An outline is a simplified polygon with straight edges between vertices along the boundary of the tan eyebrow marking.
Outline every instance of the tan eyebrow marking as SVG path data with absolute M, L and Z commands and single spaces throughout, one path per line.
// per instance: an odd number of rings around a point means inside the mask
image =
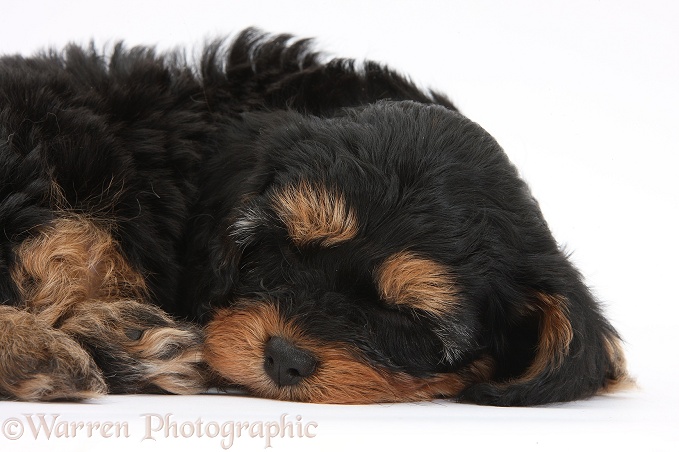
M 354 210 L 347 204 L 343 195 L 335 190 L 319 185 L 313 185 L 305 180 L 298 184 L 288 186 L 276 193 L 273 206 L 280 219 L 285 223 L 289 236 L 294 243 L 300 246 L 308 245 L 315 242 L 326 248 L 354 238 L 358 231 L 358 221 Z
M 374 276 L 380 295 L 386 302 L 419 309 L 439 315 L 449 312 L 457 299 L 457 291 L 454 278 L 449 270 L 443 265 L 432 260 L 421 257 L 411 252 L 403 251 L 394 254 L 385 260 L 376 270 Z

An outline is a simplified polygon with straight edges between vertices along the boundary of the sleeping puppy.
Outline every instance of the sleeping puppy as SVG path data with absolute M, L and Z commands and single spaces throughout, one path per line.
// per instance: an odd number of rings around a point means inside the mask
M 460 114 L 443 96 L 419 91 L 410 82 L 371 62 L 358 69 L 348 61 L 321 63 L 304 42 L 289 43 L 286 37 L 270 40 L 245 33 L 231 50 L 225 72 L 214 65 L 218 58 L 210 53 L 202 69 L 211 70 L 205 86 L 221 86 L 205 94 L 225 116 L 233 117 L 231 98 L 246 99 L 243 113 L 221 130 L 224 150 L 208 160 L 195 216 L 191 223 L 183 297 L 194 310 L 184 314 L 207 320 L 205 358 L 221 377 L 264 397 L 316 402 L 351 403 L 416 400 L 447 396 L 484 404 L 527 405 L 577 399 L 626 381 L 624 361 L 617 334 L 604 318 L 580 276 L 555 243 L 536 203 L 499 146 L 484 130 Z
M 209 385 L 237 385 L 261 397 L 321 403 L 367 403 L 424 400 L 441 397 L 492 405 L 530 405 L 577 399 L 615 388 L 628 381 L 620 341 L 577 272 L 558 247 L 525 183 L 490 134 L 462 115 L 443 95 L 422 91 L 406 79 L 378 64 L 326 59 L 311 51 L 308 41 L 245 30 L 227 46 L 218 42 L 207 47 L 196 69 L 176 53 L 157 57 L 151 49 L 116 47 L 109 58 L 77 47 L 32 58 L 6 57 L 0 61 L 0 219 L 5 233 L 0 239 L 0 344 L 0 395 L 25 400 L 80 399 L 104 392 L 198 393 Z

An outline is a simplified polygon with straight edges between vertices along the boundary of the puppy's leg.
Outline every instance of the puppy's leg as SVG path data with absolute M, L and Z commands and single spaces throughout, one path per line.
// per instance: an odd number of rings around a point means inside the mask
M 60 329 L 80 342 L 90 353 L 103 372 L 109 385 L 109 390 L 114 393 L 165 392 L 180 394 L 191 394 L 206 389 L 202 363 L 202 335 L 200 330 L 193 325 L 176 322 L 155 306 L 130 300 L 100 302 L 94 301 L 77 305 L 71 314 L 63 323 Z
M 143 276 L 127 262 L 106 226 L 81 217 L 72 216 L 58 219 L 42 229 L 40 234 L 23 242 L 16 252 L 19 264 L 13 271 L 13 278 L 28 309 L 44 322 L 71 336 L 89 352 L 103 372 L 110 391 L 120 393 L 124 392 L 161 391 L 175 393 L 194 393 L 203 389 L 203 379 L 200 372 L 201 350 L 200 332 L 194 327 L 177 323 L 159 309 L 143 302 L 149 298 Z
M 80 345 L 64 333 L 54 329 L 31 313 L 7 306 L 0 306 L 0 396 L 27 401 L 63 399 L 82 399 L 92 397 L 106 392 L 106 386 L 102 375 L 94 361 Z

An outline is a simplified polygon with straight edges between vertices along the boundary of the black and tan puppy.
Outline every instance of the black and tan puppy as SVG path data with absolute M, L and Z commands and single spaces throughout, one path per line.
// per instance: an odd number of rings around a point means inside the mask
M 0 395 L 21 399 L 82 398 L 100 392 L 164 391 L 178 393 L 200 392 L 210 380 L 242 386 L 258 396 L 311 402 L 366 403 L 452 397 L 483 404 L 526 405 L 572 400 L 610 389 L 627 380 L 620 342 L 576 271 L 554 241 L 537 204 L 498 144 L 483 129 L 459 113 L 444 96 L 420 90 L 407 80 L 374 62 L 358 66 L 347 60 L 326 61 L 309 50 L 309 43 L 285 36 L 269 37 L 248 29 L 227 46 L 209 45 L 198 68 L 189 67 L 178 54 L 156 56 L 150 49 L 115 50 L 109 58 L 76 47 L 30 59 L 6 57 L 0 61 L 0 259 Z

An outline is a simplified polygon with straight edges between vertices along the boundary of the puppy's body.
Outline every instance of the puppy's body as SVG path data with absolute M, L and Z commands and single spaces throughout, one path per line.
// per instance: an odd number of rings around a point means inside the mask
M 109 62 L 90 51 L 72 48 L 63 55 L 32 59 L 6 58 L 0 62 L 0 106 L 2 178 L 0 220 L 3 224 L 0 288 L 4 302 L 0 394 L 25 399 L 80 397 L 102 390 L 192 392 L 202 389 L 200 334 L 193 325 L 173 321 L 165 313 L 206 324 L 204 358 L 218 378 L 263 396 L 306 401 L 352 403 L 426 399 L 443 395 L 496 405 L 529 405 L 587 397 L 626 378 L 617 334 L 604 319 L 580 277 L 553 240 L 536 203 L 497 143 L 483 130 L 460 114 L 443 96 L 422 92 L 407 80 L 373 63 L 356 69 L 350 61 L 323 62 L 302 42 L 283 36 L 269 39 L 247 30 L 225 52 L 219 44 L 207 48 L 198 75 L 174 57 L 156 57 L 149 50 L 115 51 Z M 43 335 L 64 336 L 64 350 L 56 352 L 21 334 L 21 326 L 33 322 Z M 52 365 L 60 354 L 79 356 L 76 370 Z
M 0 369 L 0 394 L 21 399 L 81 398 L 100 391 L 127 392 L 145 391 L 196 392 L 204 388 L 200 370 L 202 334 L 196 326 L 175 323 L 166 313 L 176 311 L 176 292 L 181 266 L 179 254 L 189 210 L 198 191 L 194 183 L 210 129 L 204 110 L 190 98 L 202 91 L 188 71 L 171 70 L 148 51 L 115 51 L 109 63 L 95 53 L 72 47 L 62 54 L 51 54 L 36 58 L 6 57 L 0 60 L 0 221 L 2 228 L 0 263 L 0 300 L 4 303 Z M 21 333 L 28 324 L 33 334 Z

